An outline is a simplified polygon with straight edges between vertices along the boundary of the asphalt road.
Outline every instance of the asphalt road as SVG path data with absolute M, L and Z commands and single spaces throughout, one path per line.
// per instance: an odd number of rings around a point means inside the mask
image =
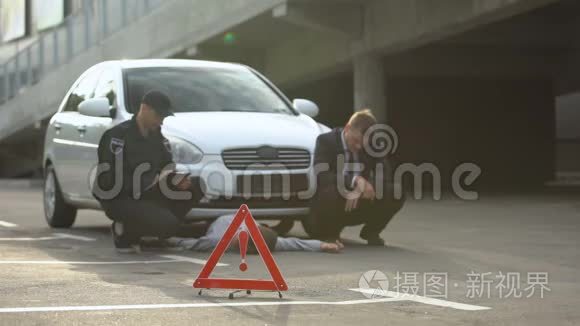
M 199 296 L 191 285 L 208 254 L 202 253 L 150 250 L 138 255 L 120 255 L 113 250 L 106 217 L 101 212 L 81 211 L 74 227 L 67 230 L 52 230 L 44 223 L 40 189 L 14 188 L 0 190 L 0 325 L 75 324 L 130 324 L 153 325 L 180 324 L 326 324 L 476 325 L 580 325 L 580 299 L 580 200 L 569 195 L 509 195 L 486 197 L 469 203 L 455 199 L 410 201 L 383 234 L 388 243 L 386 248 L 367 248 L 358 237 L 359 227 L 347 228 L 343 234 L 347 247 L 342 254 L 304 253 L 276 253 L 275 258 L 290 288 L 281 300 L 275 293 L 263 292 L 240 294 L 233 300 L 227 299 L 228 291 L 210 290 Z M 229 265 L 216 267 L 214 275 L 220 277 L 269 278 L 258 256 L 249 257 L 249 270 L 243 273 L 238 270 L 239 255 L 232 253 L 224 256 L 220 262 Z M 305 235 L 297 224 L 291 233 L 298 236 Z

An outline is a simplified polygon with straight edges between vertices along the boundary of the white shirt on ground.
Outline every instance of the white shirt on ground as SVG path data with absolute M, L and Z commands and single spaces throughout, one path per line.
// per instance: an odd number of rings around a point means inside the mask
M 196 251 L 206 251 L 213 250 L 217 245 L 225 233 L 227 229 L 232 222 L 235 216 L 233 213 L 228 215 L 220 216 L 210 226 L 206 234 L 199 238 L 179 238 L 175 237 L 168 240 L 171 244 L 183 247 L 189 250 Z M 282 237 L 278 237 L 276 242 L 275 251 L 321 251 L 321 246 L 322 242 L 318 240 L 310 240 L 291 237 L 287 238 Z M 247 228 L 243 222 L 237 231 L 239 232 L 243 230 L 247 231 Z

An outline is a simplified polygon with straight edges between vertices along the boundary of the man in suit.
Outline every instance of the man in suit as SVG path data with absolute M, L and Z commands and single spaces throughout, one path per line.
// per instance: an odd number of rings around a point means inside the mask
M 375 157 L 374 153 L 368 153 L 370 143 L 365 135 L 377 122 L 369 109 L 354 113 L 344 128 L 336 128 L 329 132 L 318 136 L 314 157 L 314 163 L 315 169 L 322 168 L 322 172 L 317 172 L 317 191 L 312 203 L 312 213 L 307 223 L 307 230 L 314 237 L 333 242 L 340 239 L 340 234 L 343 227 L 364 224 L 359 237 L 367 241 L 368 245 L 384 246 L 384 241 L 379 235 L 393 217 L 401 208 L 404 202 L 403 198 L 394 198 L 392 175 L 392 171 L 386 157 Z M 377 196 L 376 186 L 380 182 L 384 190 L 382 196 Z

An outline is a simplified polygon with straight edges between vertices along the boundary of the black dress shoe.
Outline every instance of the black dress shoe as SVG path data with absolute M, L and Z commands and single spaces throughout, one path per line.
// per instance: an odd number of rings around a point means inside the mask
M 126 254 L 131 253 L 140 253 L 140 248 L 139 244 L 135 244 L 129 240 L 124 232 L 124 228 L 122 223 L 118 222 L 113 222 L 111 226 L 111 231 L 115 248 L 118 253 Z
M 378 235 L 364 235 L 362 234 L 359 236 L 363 239 L 367 241 L 367 245 L 372 246 L 383 246 L 385 245 L 385 241 Z

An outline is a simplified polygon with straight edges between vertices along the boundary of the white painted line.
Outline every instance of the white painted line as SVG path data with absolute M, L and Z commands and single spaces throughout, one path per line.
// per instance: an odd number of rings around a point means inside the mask
M 83 241 L 96 241 L 96 239 L 87 237 L 73 235 L 62 233 L 55 233 L 51 236 L 35 237 L 22 237 L 4 238 L 0 238 L 0 241 L 46 241 L 50 240 L 69 239 Z
M 161 257 L 177 260 L 176 261 L 188 262 L 201 265 L 204 265 L 208 262 L 205 260 L 199 259 L 182 256 L 174 255 L 161 255 Z M 229 266 L 229 264 L 221 263 L 217 263 L 216 266 Z
M 165 260 L 151 260 L 147 261 L 143 260 L 123 261 L 71 261 L 49 260 L 28 261 L 12 260 L 8 260 L 0 261 L 0 265 L 24 265 L 28 264 L 35 265 L 118 265 L 141 264 L 150 264 L 173 263 L 193 263 L 203 265 L 207 262 L 204 260 L 181 256 L 173 255 L 161 255 L 162 258 L 168 258 Z M 227 264 L 217 263 L 217 266 L 230 266 Z
M 0 261 L 0 265 L 14 265 L 19 264 L 26 265 L 24 264 L 45 265 L 64 265 L 68 264 L 73 265 L 117 265 L 140 264 L 148 264 L 171 263 L 175 263 L 182 262 L 177 260 L 164 260 L 136 261 L 60 261 L 58 260 L 30 261 L 8 260 L 6 261 Z
M 420 303 L 462 310 L 472 311 L 487 310 L 492 309 L 489 307 L 473 305 L 460 303 L 444 300 L 416 295 L 404 293 L 393 291 L 387 291 L 379 289 L 367 289 L 357 288 L 355 289 L 349 289 L 349 290 L 362 293 L 374 295 L 378 295 L 386 297 L 396 298 L 402 301 L 412 301 Z
M 4 221 L 0 221 L 0 226 L 9 228 L 18 227 L 18 225 L 16 224 Z
M 0 238 L 0 241 L 42 241 L 53 240 L 62 239 L 62 237 L 48 236 L 44 236 L 46 237 L 35 237 L 37 238 L 29 237 L 25 237 L 5 238 Z
M 194 308 L 230 307 L 257 306 L 271 306 L 294 305 L 354 305 L 402 301 L 401 299 L 393 298 L 384 298 L 380 299 L 374 299 L 354 300 L 333 302 L 325 301 L 267 301 L 245 302 L 227 302 L 221 303 L 209 302 L 199 303 L 177 304 L 151 304 L 129 305 L 88 306 L 72 306 L 50 307 L 26 307 L 0 308 L 0 313 L 15 313 L 38 312 L 56 312 L 79 311 L 93 311 L 116 310 L 156 309 Z
M 84 142 L 75 141 L 71 141 L 57 138 L 54 138 L 53 141 L 55 143 L 63 144 L 68 145 L 84 147 L 93 148 L 98 148 L 98 145 L 96 144 Z
M 96 239 L 87 237 L 74 235 L 63 233 L 54 233 L 54 235 L 59 237 L 61 238 L 72 239 L 82 241 L 96 241 Z

